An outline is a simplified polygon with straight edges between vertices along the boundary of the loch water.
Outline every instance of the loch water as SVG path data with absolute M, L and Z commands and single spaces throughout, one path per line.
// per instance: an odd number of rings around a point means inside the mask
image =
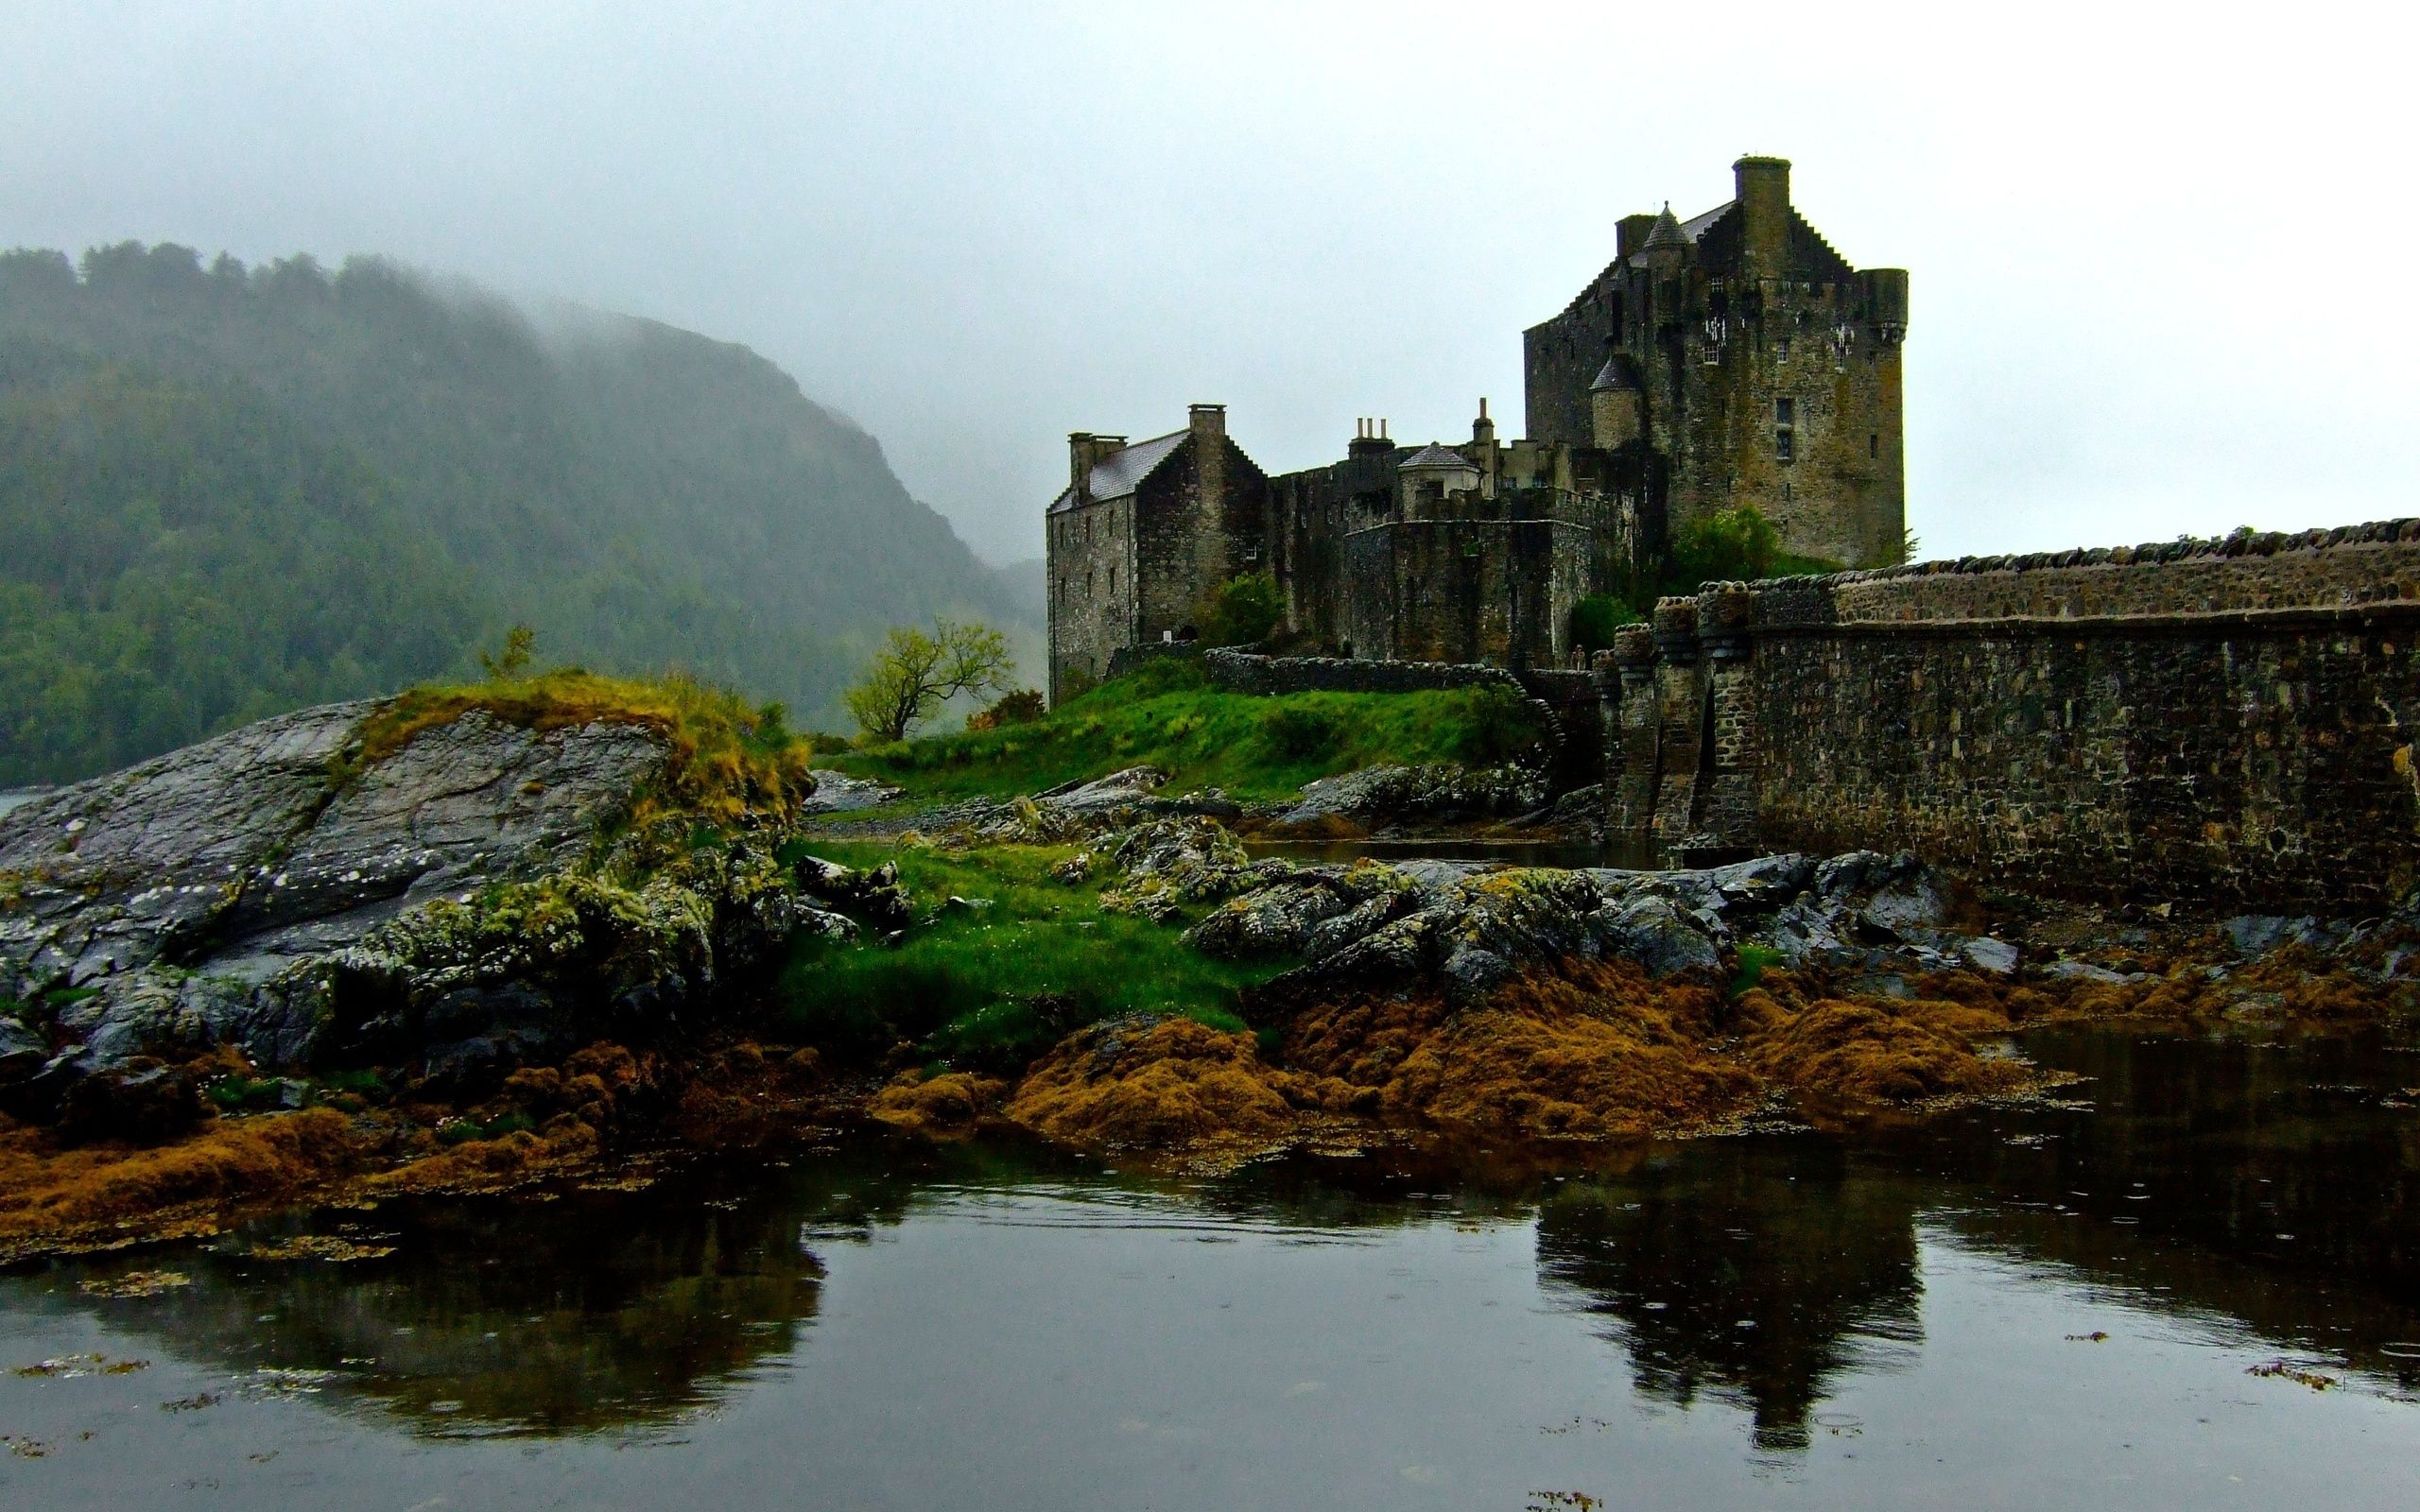
M 1586 1169 L 1546 1171 L 1476 1152 L 1288 1159 L 1215 1179 L 1157 1179 L 1034 1148 L 860 1139 L 776 1160 L 683 1166 L 637 1191 L 577 1182 L 538 1194 L 299 1213 L 212 1240 L 43 1263 L 0 1276 L 0 1504 L 10 1507 L 1435 1508 L 2413 1506 L 2420 1495 L 2420 1053 L 2389 1040 L 2160 1034 L 2100 1028 L 2031 1035 L 2028 1053 L 2084 1076 L 2044 1103 L 1977 1108 L 1855 1135 L 1780 1131 L 1606 1152 Z M 391 1252 L 351 1260 L 261 1258 L 252 1252 L 304 1234 Z

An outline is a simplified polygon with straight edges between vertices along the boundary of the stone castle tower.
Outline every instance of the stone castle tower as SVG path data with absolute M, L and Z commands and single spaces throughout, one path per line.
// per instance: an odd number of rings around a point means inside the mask
M 1628 215 L 1619 222 L 1616 257 L 1562 313 L 1524 333 L 1528 435 L 1533 439 L 1643 455 L 1650 485 L 1642 517 L 1651 548 L 1704 515 L 1750 504 L 1774 523 L 1788 551 L 1860 567 L 1897 562 L 1905 536 L 1900 351 L 1908 321 L 1908 273 L 1898 268 L 1852 268 L 1790 204 L 1788 161 L 1748 156 L 1735 163 L 1735 199 L 1685 222 L 1670 214 Z
M 1046 530 L 1053 701 L 1115 672 L 1120 655 L 1152 644 L 1191 642 L 1206 597 L 1237 574 L 1269 572 L 1285 597 L 1284 639 L 1297 648 L 1370 659 L 1560 667 L 1579 652 L 1573 619 L 1584 601 L 1651 583 L 1675 531 L 1718 512 L 1751 504 L 1775 525 L 1786 551 L 1859 568 L 1898 562 L 1905 543 L 1900 359 L 1909 311 L 1905 271 L 1852 268 L 1790 205 L 1787 161 L 1751 156 L 1736 163 L 1737 198 L 1685 223 L 1666 211 L 1620 220 L 1616 259 L 1558 316 L 1524 333 L 1528 436 L 1500 443 L 1482 399 L 1467 442 L 1397 443 L 1380 421 L 1363 421 L 1340 461 L 1270 476 L 1227 437 L 1222 405 L 1195 404 L 1185 429 L 1139 442 L 1084 432 L 1070 437 L 1070 481 L 1049 507 Z

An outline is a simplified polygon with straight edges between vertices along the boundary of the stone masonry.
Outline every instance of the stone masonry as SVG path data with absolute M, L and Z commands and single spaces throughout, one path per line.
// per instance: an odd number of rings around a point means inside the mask
M 1616 831 L 1685 850 L 1906 848 L 1982 877 L 2066 895 L 2286 907 L 2388 904 L 2420 882 L 2420 520 L 2331 530 L 1957 562 L 1713 588 L 1660 606 L 1653 628 L 1627 630 L 1595 667 L 1607 726 L 1609 817 Z

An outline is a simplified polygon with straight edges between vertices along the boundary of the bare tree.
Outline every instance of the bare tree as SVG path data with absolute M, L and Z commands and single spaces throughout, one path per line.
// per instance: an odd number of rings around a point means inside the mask
M 1006 689 L 1013 671 L 1013 662 L 1001 632 L 987 627 L 938 619 L 929 634 L 916 627 L 893 627 L 864 678 L 845 695 L 848 710 L 868 737 L 882 741 L 898 741 L 955 696 Z

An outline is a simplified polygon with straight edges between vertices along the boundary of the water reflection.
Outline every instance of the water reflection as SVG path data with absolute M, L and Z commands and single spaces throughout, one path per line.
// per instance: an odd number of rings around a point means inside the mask
M 2377 1376 L 2407 1394 L 2420 1389 L 2420 1060 L 2406 1038 L 2140 1035 L 2073 1029 L 2042 1033 L 2029 1042 L 2036 1057 L 2089 1075 L 2070 1105 L 2032 1110 L 1979 1109 L 1939 1121 L 1882 1144 L 1872 1155 L 1934 1190 L 1945 1228 L 1968 1243 L 2063 1267 L 2166 1311 L 2188 1307 L 2222 1315 L 2261 1337 Z
M 1568 1189 L 1542 1205 L 1537 1249 L 1542 1280 L 1586 1312 L 1608 1320 L 1607 1334 L 1626 1349 L 1638 1391 L 1685 1408 L 1707 1391 L 1748 1408 L 1760 1452 L 1804 1449 L 1811 1418 L 1833 1378 L 1848 1368 L 1882 1368 L 1922 1337 L 1915 1220 L 1921 1197 L 1911 1184 L 1858 1174 L 1836 1146 L 1809 1142 L 1733 1142 L 1658 1160 L 1630 1178 Z
M 59 1266 L 60 1287 L 113 1289 L 130 1274 L 168 1263 L 186 1282 L 144 1296 L 94 1297 L 89 1303 L 111 1323 L 152 1334 L 181 1356 L 237 1372 L 293 1371 L 340 1399 L 372 1403 L 431 1434 L 564 1433 L 670 1420 L 717 1398 L 765 1362 L 786 1355 L 818 1307 L 821 1263 L 799 1239 L 798 1209 L 776 1193 L 701 1193 L 683 1183 L 638 1192 L 570 1192 L 544 1203 L 515 1198 L 391 1203 L 366 1214 L 322 1214 L 251 1229 L 199 1253 Z M 391 1254 L 347 1262 L 259 1259 L 250 1252 L 305 1233 L 331 1234 Z
M 1534 1287 L 1549 1305 L 1588 1320 L 1641 1398 L 1684 1410 L 1709 1399 L 1744 1411 L 1760 1454 L 1804 1454 L 1824 1402 L 1852 1380 L 1924 1368 L 1927 1245 L 1989 1251 L 2057 1279 L 2078 1278 L 2137 1307 L 2360 1373 L 2390 1392 L 2420 1386 L 2420 1117 L 2398 1089 L 2420 1080 L 2420 1060 L 2378 1040 L 2259 1045 L 2090 1032 L 2040 1037 L 2036 1056 L 2093 1076 L 2066 1106 L 1979 1109 L 1860 1139 L 1784 1134 L 1610 1152 L 1593 1172 L 1551 1174 L 1406 1154 L 1279 1162 L 1208 1183 L 1155 1182 L 1033 1147 L 862 1142 L 773 1166 L 685 1169 L 645 1190 L 390 1204 L 370 1212 L 320 1213 L 190 1250 L 97 1258 L 0 1280 L 0 1313 L 69 1301 L 189 1361 L 234 1372 L 325 1372 L 323 1394 L 430 1435 L 572 1435 L 677 1422 L 784 1367 L 814 1368 L 829 1260 L 918 1224 L 951 1234 L 935 1276 L 977 1280 L 1001 1226 L 1112 1228 L 1248 1243 L 1211 1290 L 1248 1300 L 1295 1283 L 1300 1244 L 1366 1246 L 1367 1286 L 1331 1326 L 1386 1336 L 1411 1257 L 1459 1235 L 1534 1233 Z M 1109 1279 L 1083 1268 L 1130 1264 L 1132 1251 L 1104 1238 L 1018 1305 L 1081 1315 Z M 251 1251 L 297 1232 L 340 1232 L 393 1253 L 346 1263 L 259 1259 Z M 80 1288 L 165 1267 L 190 1281 L 147 1297 L 99 1297 Z M 1092 1344 L 1149 1358 L 1151 1338 Z M 1067 1369 L 1093 1368 L 1072 1340 Z

